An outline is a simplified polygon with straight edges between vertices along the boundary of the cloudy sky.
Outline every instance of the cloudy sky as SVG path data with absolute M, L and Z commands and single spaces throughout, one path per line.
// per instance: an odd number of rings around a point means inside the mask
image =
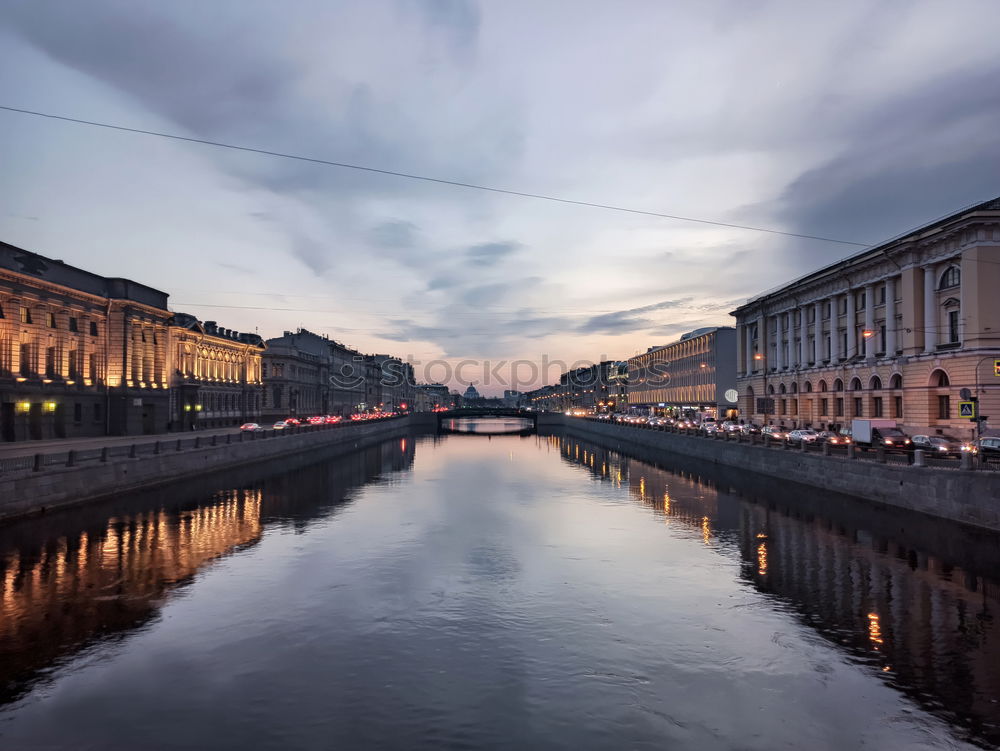
M 1000 195 L 1000 4 L 993 0 L 850 2 L 644 2 L 415 0 L 319 1 L 4 0 L 0 5 L 0 105 L 467 183 L 858 242 L 874 243 L 973 202 Z M 367 351 L 431 359 L 594 360 L 602 355 L 625 357 L 703 325 L 728 324 L 734 303 L 859 249 L 852 246 L 502 195 L 80 125 L 0 111 L 0 239 L 107 275 L 126 276 L 170 292 L 172 308 L 270 337 L 301 326 Z

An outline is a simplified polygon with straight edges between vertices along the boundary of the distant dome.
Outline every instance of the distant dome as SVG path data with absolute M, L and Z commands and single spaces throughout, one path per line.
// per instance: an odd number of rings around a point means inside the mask
M 466 390 L 464 394 L 464 399 L 480 399 L 481 397 L 474 385 L 470 384 Z

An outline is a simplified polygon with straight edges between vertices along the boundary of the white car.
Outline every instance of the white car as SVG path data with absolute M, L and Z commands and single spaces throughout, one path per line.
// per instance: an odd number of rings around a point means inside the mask
M 813 443 L 818 439 L 819 433 L 812 429 L 797 429 L 789 432 L 787 438 L 788 442 L 796 442 Z
M 289 426 L 286 421 L 279 421 L 274 423 L 275 424 L 271 427 L 275 430 L 281 430 L 285 429 Z

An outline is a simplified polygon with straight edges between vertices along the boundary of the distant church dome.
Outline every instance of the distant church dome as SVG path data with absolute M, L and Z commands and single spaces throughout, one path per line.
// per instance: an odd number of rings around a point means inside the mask
M 463 398 L 469 400 L 477 400 L 481 398 L 481 397 L 474 385 L 470 384 L 466 390 Z

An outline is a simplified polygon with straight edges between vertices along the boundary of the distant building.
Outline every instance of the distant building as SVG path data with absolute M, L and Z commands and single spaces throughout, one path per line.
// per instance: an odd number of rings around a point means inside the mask
M 213 321 L 200 322 L 196 317 L 178 312 L 171 320 L 169 330 L 168 365 L 170 390 L 170 429 L 189 430 L 194 427 L 211 428 L 259 421 L 261 417 L 262 383 L 261 368 L 265 344 L 258 334 L 241 333 L 220 327 Z
M 167 356 L 169 312 L 166 293 L 127 279 L 104 277 L 5 243 L 0 243 L 0 439 L 6 441 L 104 435 L 130 435 L 165 431 L 169 420 Z
M 466 402 L 471 402 L 478 401 L 482 398 L 480 394 L 473 384 L 469 384 L 466 390 L 463 395 L 463 400 Z
M 994 366 L 1000 356 L 1000 197 L 952 214 L 909 233 L 825 267 L 780 288 L 757 296 L 735 310 L 739 356 L 739 389 L 744 413 L 753 421 L 816 427 L 849 424 L 853 417 L 894 418 L 907 430 L 947 432 L 966 439 L 973 435 L 975 423 L 959 415 L 963 388 L 979 399 L 979 414 L 1000 417 L 1000 382 Z
M 522 395 L 520 391 L 508 389 L 504 391 L 503 400 L 504 406 L 511 408 L 516 408 L 520 406 L 520 402 Z
M 732 327 L 716 327 L 697 330 L 684 335 L 677 341 L 667 345 L 650 348 L 647 352 L 628 359 L 628 405 L 633 408 L 687 412 L 708 413 L 720 419 L 736 417 L 738 405 L 738 393 L 736 389 L 736 330 Z
M 330 395 L 331 388 L 330 377 L 331 357 L 329 340 L 305 329 L 300 329 L 295 332 L 286 331 L 282 336 L 267 340 L 262 365 L 264 388 L 262 403 L 262 419 L 269 422 L 289 417 L 304 417 L 329 414 L 331 404 Z

